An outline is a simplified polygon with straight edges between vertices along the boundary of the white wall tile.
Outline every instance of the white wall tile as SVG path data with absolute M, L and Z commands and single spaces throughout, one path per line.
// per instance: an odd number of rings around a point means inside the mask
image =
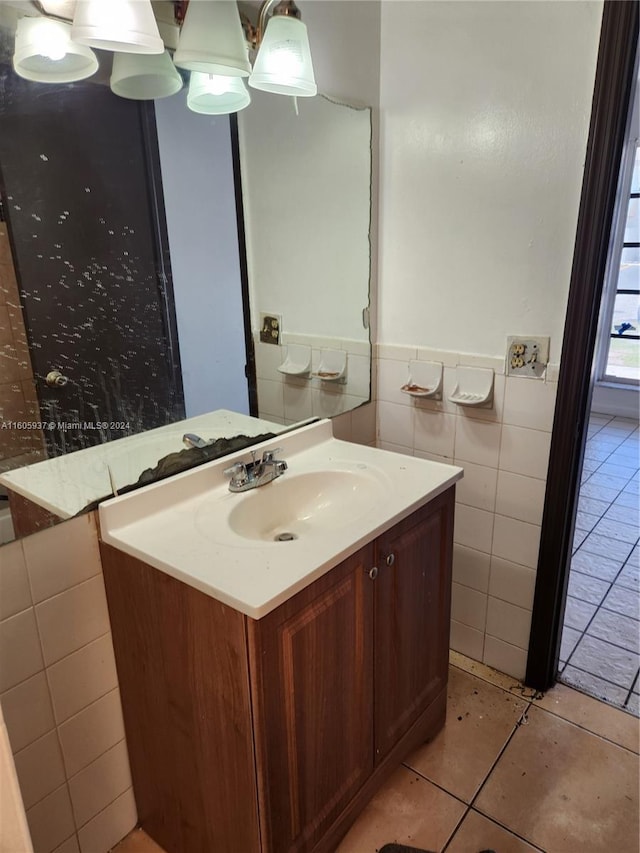
M 0 547 L 0 620 L 7 618 L 20 612 L 31 606 L 32 602 L 25 561 L 22 546 L 22 540 L 6 543 Z
M 475 660 L 481 661 L 483 655 L 484 637 L 484 633 L 452 620 L 450 630 L 450 648 Z
M 110 625 L 103 579 L 101 574 L 45 601 L 35 607 L 45 664 L 49 665 L 105 634 L 110 630 Z
M 399 389 L 408 381 L 408 372 L 409 362 L 389 359 L 380 359 L 378 367 L 378 399 L 387 402 L 395 403 L 406 406 L 411 406 L 413 401 L 411 397 Z
M 486 634 L 524 649 L 528 648 L 531 619 L 531 611 L 522 608 L 497 598 L 489 596 L 487 609 Z
M 490 595 L 526 609 L 532 610 L 535 588 L 536 570 L 493 556 L 491 560 L 491 565 L 489 585 L 489 591 Z
M 256 370 L 256 379 L 274 379 L 275 376 L 279 376 L 277 369 L 279 365 L 283 362 L 286 348 L 276 345 L 257 342 L 255 344 Z
M 100 558 L 94 513 L 90 513 L 76 518 L 23 539 L 23 545 L 34 603 L 42 601 L 102 572 Z
M 121 741 L 69 780 L 69 786 L 73 808 L 77 826 L 81 827 L 89 821 L 131 787 L 131 777 L 127 750 L 125 742 Z
M 283 384 L 281 380 L 276 381 L 268 379 L 257 379 L 256 383 L 259 402 L 260 411 L 280 418 L 284 418 L 284 409 Z
M 413 411 L 414 417 L 414 445 L 415 449 L 436 454 L 453 460 L 457 416 L 447 413 L 430 411 L 416 407 Z
M 12 749 L 15 753 L 54 728 L 55 724 L 48 686 L 44 670 L 0 695 L 0 701 Z
M 488 512 L 457 503 L 455 511 L 454 542 L 489 554 L 491 553 L 493 515 Z
M 446 464 L 450 465 L 453 464 L 452 459 L 436 454 L 418 450 L 414 451 L 414 457 L 424 459 L 442 464 Z M 456 488 L 459 484 L 459 481 L 456 485 Z
M 493 543 L 493 554 L 506 560 L 535 569 L 537 564 L 540 536 L 540 526 L 496 515 L 494 524 Z
M 43 669 L 43 661 L 33 607 L 0 622 L 0 692 L 7 690 L 28 678 Z
M 79 830 L 78 835 L 80 843 L 81 853 L 107 853 L 135 827 L 138 819 L 135 801 L 132 789 L 130 789 L 119 797 L 105 809 Z
M 499 455 L 501 424 L 483 421 L 461 415 L 457 418 L 455 448 L 455 458 L 487 467 L 497 468 Z
M 410 407 L 381 401 L 378 404 L 378 440 L 387 442 L 413 449 L 414 445 L 414 437 L 413 412 Z
M 111 637 L 109 633 L 59 661 L 48 668 L 48 677 L 55 718 L 60 723 L 77 713 L 97 699 L 114 689 L 118 685 Z
M 368 355 L 360 355 L 349 353 L 348 357 L 347 376 L 348 393 L 368 398 L 370 396 L 371 382 L 371 361 Z
M 291 383 L 285 380 L 283 384 L 283 395 L 284 415 L 287 420 L 299 421 L 311 417 L 313 413 L 313 402 L 312 389 L 310 383 L 304 386 L 299 386 Z
M 451 618 L 457 622 L 466 625 L 479 631 L 485 631 L 487 595 L 454 582 L 452 586 L 452 603 Z
M 455 464 L 464 468 L 464 478 L 457 483 L 456 499 L 461 503 L 491 512 L 494 512 L 498 471 L 496 469 L 478 465 L 460 460 L 455 460 Z
M 488 592 L 490 569 L 490 555 L 476 550 L 457 544 L 453 547 L 453 581 L 484 593 Z
M 379 360 L 390 359 L 401 361 L 408 361 L 417 357 L 417 348 L 409 345 L 378 343 L 375 346 L 375 355 Z
M 27 819 L 34 849 L 34 853 L 50 853 L 63 842 L 70 838 L 76 832 L 68 789 L 65 784 L 39 802 L 27 811 Z
M 332 419 L 332 425 L 333 437 L 339 440 L 348 441 L 352 440 L 352 412 L 346 412 Z
M 321 387 L 312 389 L 312 411 L 314 416 L 321 417 L 333 417 L 346 411 L 349 411 L 362 403 L 364 399 L 345 393 L 343 389 L 327 388 Z M 330 383 L 322 383 L 323 386 Z
M 546 487 L 545 481 L 500 470 L 497 481 L 497 494 L 495 508 L 496 513 L 516 519 L 539 525 L 541 524 L 543 512 Z
M 109 749 L 124 739 L 125 734 L 119 689 L 114 689 L 60 725 L 58 731 L 67 774 L 71 777 L 98 758 Z
M 503 425 L 502 430 L 499 465 L 500 469 L 521 475 L 546 479 L 550 445 L 550 433 L 508 425 Z
M 389 451 L 406 455 L 413 455 L 411 448 L 405 447 L 401 445 L 397 445 L 391 442 L 378 441 L 375 445 L 381 449 Z
M 518 426 L 550 432 L 552 430 L 557 387 L 556 383 L 511 376 L 506 378 L 505 404 L 503 414 L 503 423 Z
M 521 680 L 524 678 L 526 672 L 527 656 L 527 652 L 519 648 L 491 636 L 485 636 L 483 663 L 499 671 L 507 674 Z
M 66 779 L 58 737 L 56 731 L 51 731 L 14 755 L 15 764 L 25 809 L 28 809 L 64 784 Z

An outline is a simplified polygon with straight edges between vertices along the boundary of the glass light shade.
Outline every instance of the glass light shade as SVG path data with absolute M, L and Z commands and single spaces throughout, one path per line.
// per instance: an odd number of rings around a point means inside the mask
M 99 64 L 96 56 L 90 48 L 71 42 L 71 25 L 42 17 L 25 17 L 18 20 L 16 31 L 13 65 L 16 74 L 28 80 L 47 83 L 65 83 L 85 79 L 96 72 Z
M 160 36 L 150 0 L 78 0 L 71 33 L 72 39 L 79 43 L 112 51 L 142 54 L 160 54 L 164 52 L 164 44 Z
M 167 50 L 163 54 L 155 55 L 139 55 L 128 53 L 114 53 L 112 72 L 110 82 L 111 90 L 118 96 L 136 100 L 149 100 L 167 97 L 176 94 L 183 86 L 183 80 L 173 63 Z
M 317 92 L 306 26 L 302 21 L 288 16 L 276 15 L 268 21 L 249 82 L 252 87 L 264 91 L 295 96 L 315 96 Z
M 245 77 L 249 75 L 251 71 L 247 47 L 236 2 L 225 0 L 192 0 L 189 4 L 174 57 L 174 63 L 179 67 L 208 74 Z
M 213 115 L 235 113 L 249 105 L 251 99 L 243 80 L 239 77 L 216 75 L 210 75 L 200 72 L 192 72 L 187 99 L 187 105 L 189 109 L 197 113 Z

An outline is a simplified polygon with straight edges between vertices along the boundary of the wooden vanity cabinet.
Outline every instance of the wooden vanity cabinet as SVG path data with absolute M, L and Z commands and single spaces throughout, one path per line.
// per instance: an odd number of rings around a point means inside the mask
M 452 487 L 260 620 L 254 620 L 103 543 L 101 547 L 134 786 L 141 826 L 170 853 L 333 853 L 351 823 L 385 779 L 416 745 L 433 736 L 445 722 L 454 494 Z

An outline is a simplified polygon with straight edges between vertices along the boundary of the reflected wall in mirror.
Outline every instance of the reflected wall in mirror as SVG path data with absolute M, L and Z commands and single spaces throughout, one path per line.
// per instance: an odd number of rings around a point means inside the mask
M 239 139 L 252 327 L 255 344 L 259 409 L 261 416 L 290 423 L 309 416 L 330 417 L 350 410 L 369 400 L 371 371 L 368 320 L 370 264 L 371 174 L 371 109 L 346 106 L 321 96 L 293 104 L 293 100 L 255 91 L 250 108 L 239 115 Z M 280 333 L 278 342 L 263 342 L 271 333 L 260 319 L 276 316 Z
M 259 404 L 248 402 L 255 392 L 251 330 L 258 332 L 260 304 L 283 315 L 284 332 L 293 336 L 297 308 L 289 310 L 285 292 L 262 299 L 258 272 L 278 243 L 277 211 L 262 212 L 253 205 L 269 186 L 242 178 L 250 227 L 246 230 L 250 266 L 251 310 L 245 281 L 236 129 L 226 116 L 201 116 L 187 110 L 185 92 L 155 103 L 130 102 L 114 95 L 95 80 L 59 86 L 29 83 L 12 73 L 13 27 L 0 26 L 0 175 L 5 222 L 0 224 L 0 498 L 6 491 L 8 477 L 43 508 L 47 525 L 45 494 L 72 494 L 69 515 L 135 480 L 163 455 L 181 450 L 190 420 L 218 410 L 257 414 L 260 410 L 273 432 L 310 414 L 334 415 L 368 399 L 368 371 L 355 394 L 351 385 L 338 384 L 316 395 L 332 405 L 290 405 L 306 394 L 297 390 L 295 379 L 280 383 L 282 406 L 274 410 L 268 397 L 273 379 L 259 379 Z M 347 287 L 356 286 L 354 271 L 344 278 L 340 299 L 326 300 L 330 310 L 326 330 L 299 328 L 298 335 L 315 335 L 317 347 L 358 339 L 334 320 L 343 317 Z M 333 222 L 334 212 L 315 209 L 318 199 L 298 191 L 297 218 L 309 224 L 304 251 L 312 252 L 320 222 Z M 362 167 L 369 170 L 365 183 L 367 263 L 359 266 L 358 312 L 368 301 L 368 211 L 370 202 L 370 136 L 363 134 Z M 290 275 L 285 256 L 278 255 L 280 282 L 294 281 L 309 316 L 320 316 L 313 293 L 304 289 L 319 258 L 309 260 L 306 276 Z M 257 106 L 252 135 L 269 137 L 279 119 L 270 109 L 291 108 L 290 99 L 267 96 L 268 108 Z M 265 164 L 259 149 L 249 151 L 241 166 L 259 182 Z M 287 182 L 287 158 L 271 160 L 268 180 Z M 289 144 L 289 160 L 303 170 L 308 143 Z M 0 501 L 0 543 L 12 535 L 6 504 Z M 228 435 L 207 421 L 197 421 L 204 439 Z M 360 320 L 362 359 L 369 359 L 368 333 Z M 102 53 L 100 81 L 108 79 L 111 55 Z M 310 103 L 365 117 L 346 108 L 311 98 Z M 54 423 L 53 429 L 14 427 L 15 424 Z M 163 427 L 164 432 L 146 437 L 138 433 Z M 353 359 L 348 381 L 357 376 Z

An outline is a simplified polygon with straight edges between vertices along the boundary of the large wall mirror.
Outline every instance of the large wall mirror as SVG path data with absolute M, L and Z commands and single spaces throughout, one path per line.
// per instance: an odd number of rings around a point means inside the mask
M 318 96 L 296 106 L 290 98 L 258 93 L 238 120 L 189 112 L 184 91 L 162 101 L 141 103 L 118 98 L 108 87 L 111 55 L 102 54 L 100 74 L 86 82 L 61 85 L 31 83 L 16 76 L 11 68 L 16 12 L 0 3 L 0 476 L 0 543 L 13 535 L 5 496 L 10 475 L 72 497 L 65 518 L 135 481 L 162 457 L 183 450 L 182 435 L 187 430 L 208 439 L 243 432 L 241 421 L 208 414 L 220 410 L 262 418 L 249 435 L 276 432 L 307 417 L 332 417 L 370 399 L 369 295 L 371 182 L 371 113 Z

